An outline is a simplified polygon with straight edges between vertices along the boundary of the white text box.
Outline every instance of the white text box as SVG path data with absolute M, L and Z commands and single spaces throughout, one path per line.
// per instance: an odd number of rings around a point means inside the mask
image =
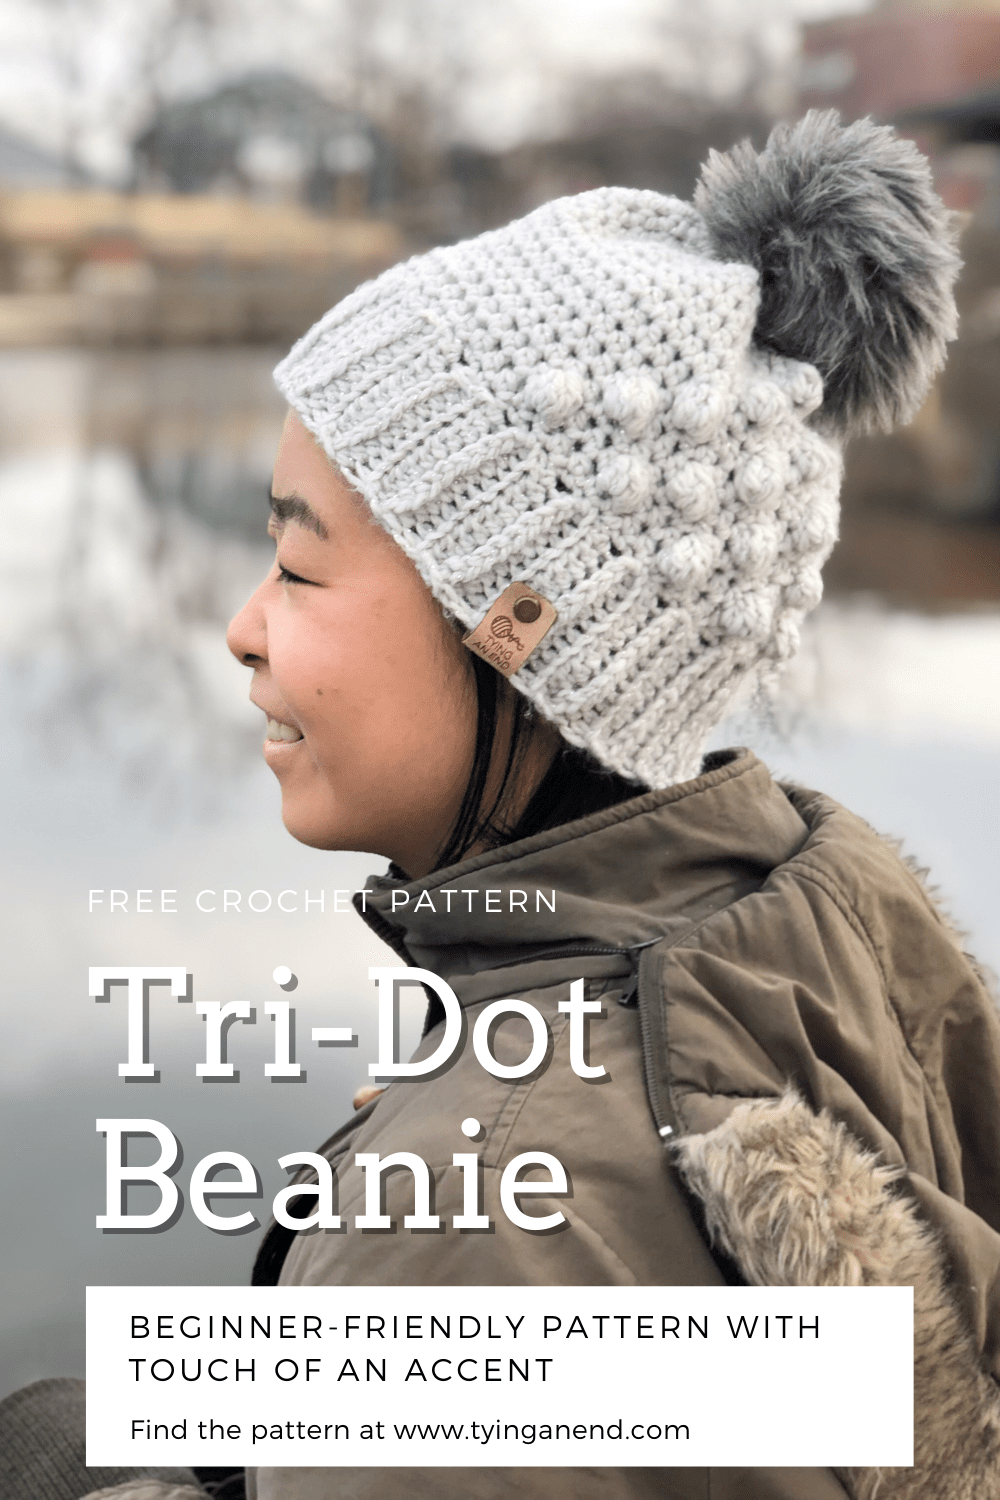
M 856 1466 L 913 1464 L 912 1292 L 909 1288 L 475 1287 L 322 1288 L 91 1287 L 87 1295 L 87 1463 L 92 1465 L 255 1464 L 290 1466 Z

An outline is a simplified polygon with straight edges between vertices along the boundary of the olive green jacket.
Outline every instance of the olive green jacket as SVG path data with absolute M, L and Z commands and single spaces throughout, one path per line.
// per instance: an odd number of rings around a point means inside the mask
M 482 1123 L 485 1205 L 494 1233 L 296 1235 L 273 1226 L 259 1256 L 257 1280 L 284 1284 L 719 1284 L 734 1276 L 756 1284 L 914 1284 L 917 1459 L 915 1470 L 873 1471 L 685 1469 L 406 1470 L 407 1496 L 530 1496 L 617 1500 L 840 1500 L 857 1497 L 983 1500 L 1000 1494 L 1000 1022 L 981 977 L 912 870 L 862 821 L 820 795 L 776 784 L 750 752 L 716 754 L 697 780 L 644 796 L 409 884 L 387 877 L 370 880 L 366 918 L 406 961 L 446 978 L 471 1022 L 487 1002 L 518 995 L 543 1013 L 554 1039 L 550 1061 L 529 1078 L 507 1081 L 486 1074 L 468 1044 L 433 1081 L 398 1079 L 321 1148 L 338 1169 L 342 1217 L 363 1213 L 363 1181 L 354 1153 L 414 1151 L 430 1165 L 441 1220 L 462 1212 L 462 1181 L 452 1153 L 470 1149 L 459 1127 L 470 1114 Z M 561 1233 L 536 1235 L 513 1226 L 499 1207 L 502 1167 L 521 1151 L 550 1149 L 569 1170 L 572 1197 L 535 1200 L 533 1213 L 560 1209 L 569 1223 Z M 389 1471 L 262 1469 L 255 1475 L 260 1500 L 383 1500 Z M 584 1081 L 570 1069 L 568 1019 L 557 1007 L 579 977 L 604 1008 L 589 1024 L 590 1059 L 606 1066 L 609 1079 Z M 531 1042 L 527 1020 L 511 1019 L 495 1035 L 497 1061 L 520 1062 Z M 396 1221 L 413 1208 L 409 1173 L 386 1178 L 386 1210 Z M 433 1000 L 418 1058 L 438 1047 L 444 1016 Z

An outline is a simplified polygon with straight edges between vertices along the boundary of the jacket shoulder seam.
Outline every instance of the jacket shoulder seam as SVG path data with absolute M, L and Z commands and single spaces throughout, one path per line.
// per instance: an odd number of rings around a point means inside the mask
M 880 978 L 880 984 L 885 1010 L 892 1019 L 906 1053 L 915 1064 L 926 1087 L 929 1087 L 925 1066 L 912 1045 L 899 1010 L 894 1000 L 892 986 L 873 939 L 860 915 L 855 909 L 841 886 L 820 870 L 807 865 L 800 868 L 800 873 L 804 879 L 811 881 L 831 900 L 851 928 L 862 941 Z
M 844 918 L 862 941 L 880 977 L 883 991 L 888 999 L 889 993 L 888 977 L 875 944 L 864 922 L 841 885 L 807 859 L 797 863 L 797 873 L 820 888 L 834 904 Z

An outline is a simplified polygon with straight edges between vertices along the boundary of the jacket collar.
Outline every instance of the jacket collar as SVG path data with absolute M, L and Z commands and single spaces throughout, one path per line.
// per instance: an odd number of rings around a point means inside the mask
M 482 854 L 416 881 L 380 875 L 367 880 L 363 917 L 407 962 L 445 977 L 465 1002 L 524 986 L 530 975 L 509 972 L 562 956 L 582 973 L 578 960 L 587 954 L 631 963 L 629 952 L 673 934 L 761 885 L 773 868 L 795 855 L 810 830 L 765 767 L 750 751 L 734 750 L 709 755 L 700 777 L 664 790 L 654 791 L 549 831 Z

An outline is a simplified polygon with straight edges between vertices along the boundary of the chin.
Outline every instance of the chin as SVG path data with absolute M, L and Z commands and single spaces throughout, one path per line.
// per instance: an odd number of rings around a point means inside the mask
M 353 849 L 355 846 L 341 839 L 327 828 L 316 824 L 310 820 L 283 812 L 282 820 L 286 829 L 293 838 L 306 846 L 331 851 Z
M 302 806 L 303 798 L 285 795 L 282 799 L 281 816 L 287 832 L 300 843 L 314 848 L 330 850 L 344 849 L 348 846 L 338 838 L 338 831 L 335 818 L 325 817 L 314 807 Z
M 315 808 L 303 807 L 299 799 L 285 797 L 282 803 L 282 821 L 289 834 L 297 841 L 309 847 L 334 852 L 375 852 L 359 830 L 350 828 L 345 821 L 329 813 L 325 816 Z

